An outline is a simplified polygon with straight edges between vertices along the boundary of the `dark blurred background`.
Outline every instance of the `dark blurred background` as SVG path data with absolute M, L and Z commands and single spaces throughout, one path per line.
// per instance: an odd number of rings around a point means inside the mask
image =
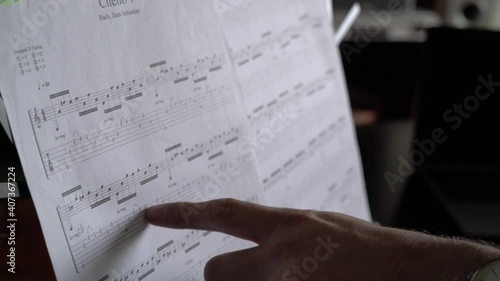
M 496 87 L 491 86 L 490 96 L 482 101 L 476 96 L 476 92 L 487 95 L 488 91 L 479 76 L 486 80 L 500 81 L 500 1 L 480 0 L 407 1 L 381 0 L 360 1 L 362 13 L 340 47 L 348 83 L 364 166 L 370 204 L 374 220 L 383 225 L 428 231 L 435 234 L 456 236 L 500 242 L 500 140 L 497 133 L 498 110 L 500 104 Z M 423 161 L 415 161 L 423 150 L 414 141 L 423 142 L 433 136 L 433 130 L 440 128 L 447 137 L 445 142 L 436 145 L 429 155 L 425 154 Z M 335 28 L 339 26 L 354 1 L 333 0 Z M 404 175 L 404 180 L 392 185 L 385 177 L 388 172 L 400 177 L 401 158 L 406 160 L 415 171 L 411 176 Z M 418 163 L 411 166 L 411 159 Z

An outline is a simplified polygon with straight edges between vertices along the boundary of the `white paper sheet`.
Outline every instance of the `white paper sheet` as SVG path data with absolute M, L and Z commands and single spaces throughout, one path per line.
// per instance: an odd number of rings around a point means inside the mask
M 251 150 L 257 156 L 259 173 L 265 190 L 266 202 L 272 205 L 343 212 L 371 221 L 367 205 L 362 168 L 360 164 L 358 148 L 340 57 L 335 46 L 329 13 L 323 1 L 285 0 L 258 0 L 238 1 L 238 5 L 226 6 L 222 0 L 216 6 L 223 23 L 224 32 L 241 89 L 245 111 L 255 143 Z
M 0 6 L 0 34 L 4 39 L 0 44 L 0 83 L 13 133 L 58 280 L 202 280 L 203 265 L 211 256 L 251 245 L 240 240 L 216 233 L 169 230 L 148 226 L 143 219 L 143 211 L 148 206 L 175 201 L 202 201 L 216 198 L 229 197 L 270 205 L 342 211 L 369 220 L 360 163 L 339 56 L 336 51 L 323 1 L 303 1 L 239 1 L 239 5 L 201 0 L 67 1 L 20 1 Z

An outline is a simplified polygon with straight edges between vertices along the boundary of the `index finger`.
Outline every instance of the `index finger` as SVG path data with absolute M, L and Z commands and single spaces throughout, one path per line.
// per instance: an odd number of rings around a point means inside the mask
M 148 222 L 154 225 L 177 229 L 196 229 L 220 232 L 255 242 L 259 244 L 269 237 L 279 222 L 281 217 L 281 212 L 277 209 L 232 199 L 222 199 L 199 203 L 189 203 L 185 202 L 165 204 L 149 208 L 146 213 L 146 218 Z

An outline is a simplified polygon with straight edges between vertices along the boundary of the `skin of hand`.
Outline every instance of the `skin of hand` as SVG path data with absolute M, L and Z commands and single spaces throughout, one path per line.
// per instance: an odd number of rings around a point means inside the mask
M 194 229 L 220 232 L 257 243 L 256 247 L 214 257 L 206 264 L 204 276 L 206 281 L 300 281 L 304 280 L 317 281 L 446 281 L 469 281 L 467 276 L 489 262 L 500 257 L 500 251 L 495 248 L 461 240 L 437 237 L 422 233 L 383 227 L 342 214 L 304 210 L 273 208 L 230 199 L 222 199 L 200 203 L 175 203 L 156 206 L 147 210 L 146 219 L 153 225 L 177 229 Z

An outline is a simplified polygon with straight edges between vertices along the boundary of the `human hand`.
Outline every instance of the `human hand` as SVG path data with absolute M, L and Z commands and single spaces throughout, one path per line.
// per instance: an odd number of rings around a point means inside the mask
M 175 203 L 149 208 L 146 217 L 151 224 L 177 229 L 195 229 L 213 231 L 224 233 L 255 242 L 257 247 L 218 256 L 210 260 L 205 267 L 205 280 L 210 281 L 299 281 L 303 280 L 320 281 L 361 281 L 368 280 L 401 281 L 467 280 L 467 275 L 495 258 L 500 257 L 500 253 L 492 248 L 467 242 L 436 237 L 420 233 L 382 227 L 343 214 L 267 207 L 231 199 L 225 199 L 201 203 Z

